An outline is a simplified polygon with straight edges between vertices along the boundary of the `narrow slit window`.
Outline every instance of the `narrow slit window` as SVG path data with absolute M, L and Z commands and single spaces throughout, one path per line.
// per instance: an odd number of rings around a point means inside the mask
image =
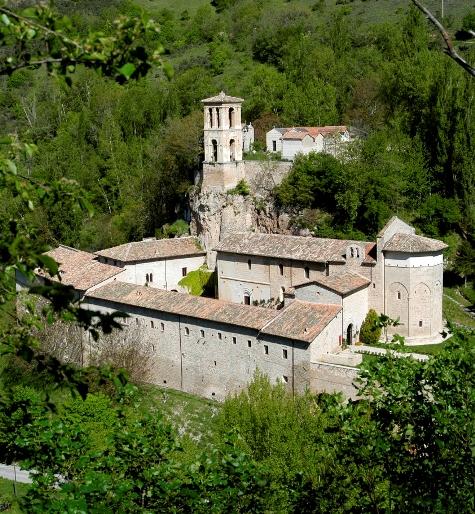
M 419 322 L 419 327 L 422 327 L 423 325 L 423 323 L 421 319 Z
M 150 325 L 153 330 L 154 327 L 154 321 L 150 321 Z
M 233 344 L 236 344 L 237 342 L 237 338 L 235 337 L 231 338 L 233 339 Z
M 160 322 L 160 330 L 163 332 L 165 328 L 163 321 L 161 324 Z
M 187 269 L 188 268 L 184 267 L 182 269 L 182 277 L 185 277 L 187 274 Z
M 282 352 L 282 357 L 285 359 L 289 358 L 288 357 L 288 351 L 287 349 L 283 349 Z
M 250 258 L 247 262 L 248 268 L 248 270 L 251 270 L 252 268 L 252 263 Z
M 222 340 L 222 333 L 220 332 L 218 332 L 218 339 L 221 340 Z
M 310 272 L 309 267 L 305 267 L 304 270 L 304 275 L 306 279 L 309 279 L 310 277 Z
M 149 275 L 149 281 L 152 282 L 153 282 L 153 275 L 151 272 Z
M 279 264 L 279 272 L 282 277 L 284 274 L 284 268 L 283 264 Z
M 205 333 L 203 329 L 201 329 L 200 332 L 200 336 L 203 337 L 205 336 Z
M 185 327 L 185 335 L 188 336 L 189 336 L 190 332 L 189 328 L 187 327 Z
M 399 290 L 397 293 L 397 299 L 400 300 L 401 298 L 401 293 Z
M 264 345 L 264 351 L 265 355 L 268 355 L 269 354 L 269 350 L 268 345 Z
M 248 340 L 247 343 L 248 343 L 248 347 L 251 348 L 252 344 L 251 340 Z

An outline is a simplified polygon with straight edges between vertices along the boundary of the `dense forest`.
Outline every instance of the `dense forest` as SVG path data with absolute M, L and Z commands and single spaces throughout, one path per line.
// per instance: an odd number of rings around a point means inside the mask
M 194 171 L 202 162 L 202 121 L 200 100 L 221 90 L 245 98 L 243 117 L 255 125 L 257 137 L 256 150 L 262 149 L 263 135 L 273 126 L 347 124 L 361 129 L 366 137 L 352 148 L 353 155 L 345 163 L 315 155 L 298 160 L 288 180 L 274 194 L 280 207 L 300 207 L 295 223 L 310 228 L 317 236 L 373 237 L 392 213 L 413 222 L 424 234 L 445 239 L 450 245 L 452 253 L 470 254 L 475 227 L 474 196 L 474 81 L 442 52 L 441 40 L 418 10 L 406 3 L 392 9 L 387 2 L 282 2 L 235 0 L 189 3 L 189 9 L 179 10 L 151 2 L 138 4 L 120 0 L 74 2 L 65 0 L 55 2 L 56 9 L 71 17 L 75 31 L 113 31 L 112 19 L 122 14 L 137 16 L 148 10 L 160 25 L 159 41 L 164 49 L 163 59 L 173 72 L 168 79 L 163 67 L 151 70 L 146 77 L 124 86 L 78 66 L 69 85 L 46 75 L 45 68 L 19 70 L 0 80 L 0 114 L 3 134 L 17 134 L 21 140 L 36 143 L 40 150 L 23 164 L 29 176 L 41 181 L 61 178 L 76 181 L 85 189 L 96 213 L 93 219 L 73 208 L 51 206 L 34 219 L 38 235 L 51 245 L 61 243 L 93 250 L 154 234 L 163 225 L 183 216 Z M 444 20 L 457 36 L 475 27 L 473 12 L 460 1 Z M 17 207 L 9 198 L 2 198 L 0 219 L 6 220 Z M 475 49 L 470 42 L 458 41 L 459 50 L 473 62 Z M 368 19 L 354 15 L 358 9 L 373 13 Z
M 452 337 L 428 359 L 397 358 L 391 350 L 381 357 L 365 355 L 357 382 L 359 397 L 355 402 L 334 394 L 294 395 L 257 373 L 247 390 L 220 405 L 187 397 L 188 406 L 200 403 L 203 419 L 191 421 L 172 399 L 184 394 L 130 382 L 118 361 L 75 362 L 83 352 L 76 335 L 85 328 L 91 341 L 117 338 L 121 313 L 100 314 L 82 309 L 73 290 L 55 280 L 33 285 L 14 310 L 13 272 L 19 271 L 32 282 L 38 269 L 59 279 L 58 264 L 43 253 L 46 245 L 60 242 L 92 250 L 154 233 L 180 217 L 186 205 L 194 169 L 201 164 L 202 98 L 222 89 L 246 98 L 245 118 L 254 122 L 261 145 L 264 132 L 272 125 L 343 123 L 358 127 L 368 135 L 353 148 L 351 158 L 340 162 L 326 155 L 298 158 L 288 179 L 273 192 L 273 199 L 283 210 L 292 206 L 296 222 L 318 234 L 372 237 L 389 214 L 399 213 L 425 233 L 449 241 L 458 273 L 473 276 L 473 80 L 442 52 L 439 40 L 416 9 L 406 8 L 390 17 L 387 7 L 400 2 L 319 1 L 221 0 L 174 3 L 179 9 L 164 9 L 165 0 L 135 4 L 114 0 L 56 1 L 57 15 L 44 8 L 11 12 L 0 4 L 0 312 L 0 462 L 35 470 L 33 480 L 19 505 L 23 512 L 99 513 L 120 512 L 446 513 L 475 512 L 475 358 L 473 329 L 447 324 Z M 470 30 L 475 29 L 475 15 L 460 7 L 443 20 L 460 39 L 458 50 L 474 63 Z M 126 354 L 130 378 L 144 379 L 147 363 L 137 351 Z M 382 330 L 398 321 L 377 315 L 370 330 Z M 396 335 L 386 348 L 404 352 L 404 339 Z M 13 512 L 0 480 L 0 509 Z M 143 7 L 153 12 L 162 30 L 142 18 Z M 161 44 L 161 63 L 149 48 Z M 356 13 L 372 8 L 372 16 L 361 19 Z M 29 2 L 14 2 L 23 9 Z M 111 20 L 125 14 L 118 24 Z

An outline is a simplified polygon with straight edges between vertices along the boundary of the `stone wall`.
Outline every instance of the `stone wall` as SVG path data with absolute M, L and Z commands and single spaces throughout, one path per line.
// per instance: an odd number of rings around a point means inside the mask
M 346 397 L 353 399 L 357 399 L 357 389 L 353 384 L 358 375 L 358 369 L 351 367 L 321 362 L 311 362 L 311 390 L 315 391 L 331 393 L 340 392 Z
M 256 330 L 238 326 L 160 312 L 128 305 L 87 298 L 83 307 L 104 312 L 122 311 L 128 313 L 129 317 L 122 333 L 118 333 L 117 337 L 125 338 L 130 330 L 136 335 L 138 327 L 144 339 L 143 345 L 152 350 L 152 375 L 151 382 L 162 387 L 169 387 L 205 397 L 223 400 L 226 396 L 243 390 L 252 379 L 257 369 L 269 376 L 272 383 L 283 382 L 290 391 L 302 392 L 310 387 L 310 345 L 268 335 L 261 334 Z M 312 345 L 321 344 L 315 341 Z

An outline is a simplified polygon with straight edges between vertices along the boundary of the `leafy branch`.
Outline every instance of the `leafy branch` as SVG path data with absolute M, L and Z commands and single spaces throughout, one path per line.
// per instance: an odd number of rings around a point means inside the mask
M 442 36 L 445 42 L 446 47 L 443 51 L 451 58 L 460 66 L 471 75 L 475 77 L 475 67 L 471 66 L 456 50 L 450 37 L 447 31 L 438 19 L 423 5 L 417 0 L 412 0 L 413 4 L 427 16 L 427 17 L 436 28 Z

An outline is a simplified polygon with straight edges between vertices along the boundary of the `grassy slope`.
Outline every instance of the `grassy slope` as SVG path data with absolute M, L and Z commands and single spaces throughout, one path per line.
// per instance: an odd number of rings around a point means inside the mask
M 16 484 L 16 491 L 17 497 L 15 497 L 14 492 L 14 486 L 13 482 L 5 479 L 0 478 L 0 504 L 6 503 L 11 504 L 11 507 L 6 510 L 2 511 L 8 514 L 16 514 L 21 512 L 18 505 L 17 498 L 22 496 L 27 492 L 28 485 L 19 483 Z
M 443 310 L 444 318 L 449 320 L 455 323 L 470 327 L 475 329 L 475 319 L 467 314 L 456 302 L 465 306 L 469 306 L 470 303 L 461 295 L 457 288 L 444 287 Z M 450 300 L 447 296 L 451 298 L 456 301 Z
M 411 0 L 354 0 L 345 7 L 351 8 L 351 14 L 359 19 L 363 22 L 372 23 L 378 23 L 386 21 L 390 21 L 396 17 L 407 8 Z M 186 9 L 191 14 L 196 11 L 199 7 L 210 3 L 209 0 L 135 0 L 135 3 L 141 6 L 147 11 L 152 13 L 164 8 L 180 13 Z M 444 4 L 445 16 L 448 16 L 456 21 L 461 19 L 473 6 L 467 0 L 444 0 Z M 424 4 L 436 15 L 440 16 L 441 0 L 425 0 Z M 317 4 L 317 0 L 293 0 L 292 4 L 299 5 L 304 5 L 310 7 Z M 336 6 L 336 0 L 325 0 L 325 5 L 327 9 L 331 9 L 335 7 L 341 7 L 341 5 Z M 288 3 L 288 0 L 274 0 L 275 4 L 284 3 Z

